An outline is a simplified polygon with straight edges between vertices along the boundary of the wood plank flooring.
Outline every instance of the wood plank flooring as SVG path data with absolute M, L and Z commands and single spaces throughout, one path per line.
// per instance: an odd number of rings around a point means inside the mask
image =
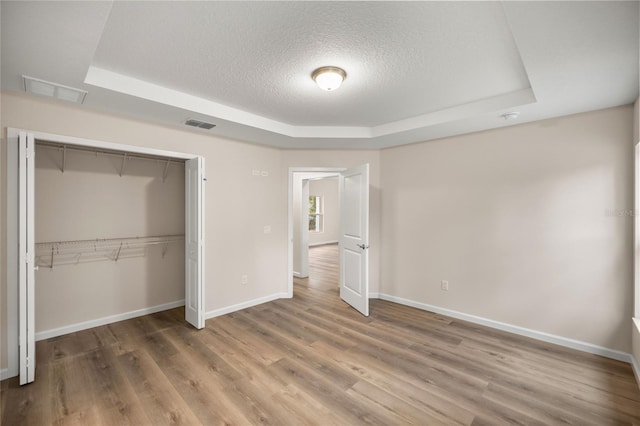
M 279 300 L 206 321 L 206 329 L 197 332 L 184 322 L 184 309 L 176 309 L 38 342 L 36 382 L 20 388 L 16 378 L 1 382 L 2 425 L 105 425 L 184 424 L 349 425 L 524 424 L 623 425 L 640 424 L 640 392 L 628 364 L 524 338 L 473 324 L 379 300 L 371 301 L 371 316 L 367 319 L 341 301 L 338 295 L 337 246 L 322 246 L 311 249 L 310 278 L 296 280 L 293 300 Z

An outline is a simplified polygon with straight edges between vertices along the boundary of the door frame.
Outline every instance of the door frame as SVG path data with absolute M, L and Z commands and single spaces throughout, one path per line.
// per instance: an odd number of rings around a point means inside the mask
M 287 298 L 293 298 L 293 280 L 294 274 L 293 265 L 294 243 L 294 205 L 293 201 L 294 189 L 294 185 L 299 186 L 302 190 L 303 180 L 313 178 L 309 175 L 315 174 L 326 173 L 328 178 L 331 175 L 336 175 L 348 168 L 342 167 L 289 167 L 288 178 L 288 264 L 287 287 Z
M 7 378 L 19 375 L 19 340 L 18 307 L 18 262 L 16 249 L 18 241 L 17 225 L 18 215 L 18 183 L 17 144 L 9 143 L 9 140 L 18 138 L 21 131 L 33 134 L 35 140 L 43 140 L 73 146 L 77 146 L 115 151 L 183 160 L 187 161 L 201 156 L 194 154 L 109 142 L 8 127 L 7 132 L 7 253 L 7 299 L 6 303 L 8 328 L 7 333 L 7 355 L 8 359 Z M 200 283 L 200 294 L 204 296 L 204 277 L 205 265 L 202 261 L 202 279 Z M 201 234 L 202 257 L 204 260 L 204 233 Z M 203 189 L 200 209 L 204 210 L 204 191 Z M 204 300 L 202 300 L 202 309 L 204 314 Z M 204 223 L 204 214 L 202 218 Z

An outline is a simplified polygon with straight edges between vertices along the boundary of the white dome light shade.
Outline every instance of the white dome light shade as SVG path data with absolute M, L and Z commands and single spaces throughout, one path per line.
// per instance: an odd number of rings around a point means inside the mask
M 346 77 L 346 73 L 343 69 L 336 67 L 327 66 L 315 70 L 312 74 L 312 78 L 321 89 L 328 91 L 332 91 L 340 87 L 340 86 Z

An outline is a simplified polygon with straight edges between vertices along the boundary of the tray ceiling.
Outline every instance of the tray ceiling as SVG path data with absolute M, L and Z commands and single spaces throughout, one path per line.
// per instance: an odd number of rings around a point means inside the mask
M 638 97 L 638 2 L 149 2 L 2 2 L 2 88 L 19 92 L 22 74 L 89 91 L 84 106 L 121 113 L 178 127 L 187 117 L 217 124 L 210 134 L 281 147 L 320 148 L 380 148 L 508 125 L 499 115 L 508 111 L 519 111 L 522 122 L 630 103 Z M 313 70 L 326 64 L 344 67 L 348 76 L 339 91 L 325 92 L 316 87 L 310 76 Z

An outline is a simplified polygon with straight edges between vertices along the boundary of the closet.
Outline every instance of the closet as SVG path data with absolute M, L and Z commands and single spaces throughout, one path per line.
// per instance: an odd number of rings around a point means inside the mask
M 38 340 L 85 328 L 95 322 L 104 322 L 105 318 L 122 319 L 142 313 L 172 308 L 184 304 L 185 292 L 185 181 L 184 160 L 83 147 L 71 147 L 63 144 L 35 139 L 35 194 L 34 198 L 35 250 L 35 336 Z
M 9 128 L 7 132 L 7 266 L 7 287 L 6 302 L 8 326 L 7 332 L 9 377 L 20 374 L 20 384 L 33 382 L 36 363 L 35 341 L 183 305 L 187 322 L 199 329 L 205 326 L 204 297 L 204 196 L 204 157 L 193 154 Z

